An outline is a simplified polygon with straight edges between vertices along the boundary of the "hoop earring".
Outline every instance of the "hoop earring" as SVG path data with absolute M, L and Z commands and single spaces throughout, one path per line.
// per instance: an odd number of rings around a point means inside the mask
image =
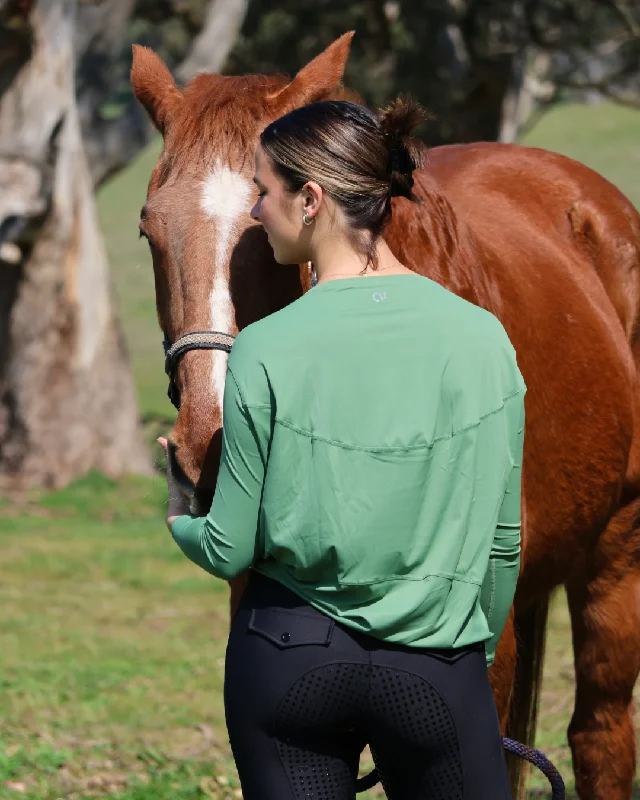
M 314 220 L 309 218 L 306 212 L 305 212 L 302 217 L 303 224 L 307 225 L 307 226 L 312 224 Z

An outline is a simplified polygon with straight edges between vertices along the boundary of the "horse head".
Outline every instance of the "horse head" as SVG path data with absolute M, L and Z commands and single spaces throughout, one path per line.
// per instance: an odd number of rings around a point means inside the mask
M 219 331 L 233 336 L 247 325 L 287 305 L 302 294 L 307 278 L 300 265 L 282 266 L 276 263 L 262 227 L 251 219 L 250 211 L 258 196 L 253 182 L 254 156 L 260 133 L 268 123 L 297 107 L 338 94 L 353 33 L 343 35 L 307 65 L 289 82 L 282 76 L 248 75 L 240 78 L 201 73 L 183 89 L 178 88 L 164 62 L 151 50 L 135 45 L 131 79 L 135 93 L 163 138 L 163 149 L 150 178 L 146 201 L 141 211 L 140 232 L 149 242 L 153 262 L 158 320 L 168 343 L 192 331 Z M 190 350 L 179 357 L 170 376 L 180 403 L 178 417 L 170 437 L 169 456 L 175 474 L 191 499 L 193 513 L 206 513 L 215 488 L 221 449 L 222 403 L 227 354 L 218 350 Z

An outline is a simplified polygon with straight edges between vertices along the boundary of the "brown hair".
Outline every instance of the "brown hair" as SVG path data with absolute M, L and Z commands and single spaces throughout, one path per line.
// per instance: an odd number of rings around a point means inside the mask
M 309 179 L 317 182 L 339 205 L 350 224 L 354 240 L 364 251 L 367 258 L 366 265 L 377 269 L 375 246 L 391 216 L 391 197 L 402 196 L 414 202 L 421 202 L 413 192 L 413 170 L 422 165 L 426 147 L 411 135 L 417 125 L 430 118 L 429 114 L 413 101 L 399 98 L 382 110 L 374 111 L 351 101 L 330 100 L 314 103 L 295 110 L 270 124 L 261 134 L 260 144 L 274 163 L 274 168 L 290 192 L 298 192 Z

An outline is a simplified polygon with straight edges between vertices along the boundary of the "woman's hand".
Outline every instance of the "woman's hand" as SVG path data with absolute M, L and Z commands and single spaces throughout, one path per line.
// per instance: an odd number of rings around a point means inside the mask
M 163 449 L 167 460 L 168 507 L 166 523 L 170 531 L 173 521 L 179 516 L 190 513 L 189 503 L 187 499 L 180 489 L 173 476 L 171 466 L 171 461 L 168 457 L 168 446 L 167 439 L 163 437 L 159 437 L 157 441 Z

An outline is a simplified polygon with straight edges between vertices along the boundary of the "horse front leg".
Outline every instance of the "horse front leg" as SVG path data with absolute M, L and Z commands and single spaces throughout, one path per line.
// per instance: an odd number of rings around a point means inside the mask
M 637 526 L 640 513 L 640 501 L 636 500 L 615 515 L 587 561 L 586 574 L 566 585 L 572 626 L 576 676 L 575 708 L 568 732 L 572 752 L 577 793 L 582 800 L 628 800 L 632 797 L 636 763 L 635 740 L 632 712 L 633 689 L 640 670 L 640 531 Z

